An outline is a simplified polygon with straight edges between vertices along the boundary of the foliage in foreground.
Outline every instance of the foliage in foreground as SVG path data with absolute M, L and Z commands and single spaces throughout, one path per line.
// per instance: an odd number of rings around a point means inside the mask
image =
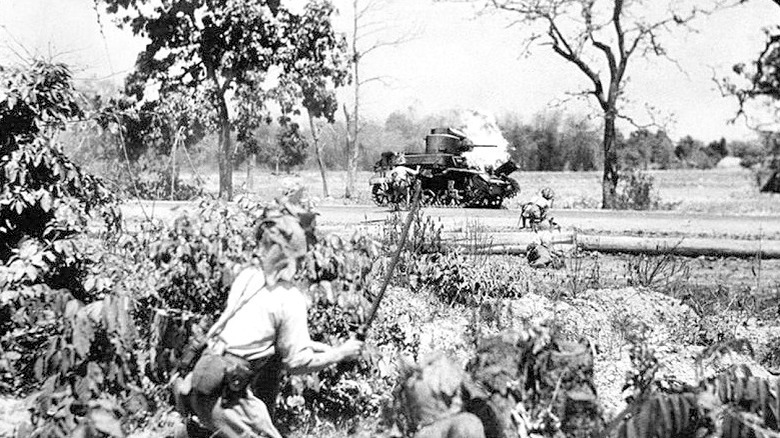
M 0 249 L 0 391 L 30 396 L 31 425 L 21 434 L 37 437 L 119 435 L 154 421 L 149 415 L 168 407 L 167 382 L 179 366 L 189 333 L 207 328 L 211 320 L 222 310 L 229 286 L 239 267 L 254 263 L 252 227 L 264 206 L 246 199 L 236 205 L 202 202 L 194 215 L 184 215 L 166 227 L 144 222 L 138 232 L 121 234 L 115 199 L 99 180 L 87 174 L 69 160 L 52 140 L 53 134 L 83 116 L 65 66 L 35 62 L 29 69 L 0 70 L 0 184 L 0 236 L 4 245 Z M 366 235 L 348 240 L 328 238 L 313 248 L 300 282 L 313 285 L 310 322 L 314 339 L 335 342 L 352 334 L 363 320 L 378 248 Z M 282 407 L 299 415 L 298 423 L 327 418 L 337 420 L 375 413 L 384 396 L 389 374 L 376 372 L 375 355 L 360 362 L 302 380 L 289 379 L 284 383 Z M 373 342 L 389 354 L 403 349 L 415 355 L 417 346 L 394 322 L 380 322 Z M 107 225 L 96 234 L 91 212 L 98 211 Z
M 120 437 L 122 431 L 148 425 L 150 413 L 168 406 L 166 384 L 179 367 L 190 332 L 206 329 L 223 308 L 229 287 L 239 267 L 253 263 L 252 223 L 262 212 L 263 206 L 243 198 L 237 206 L 203 201 L 195 214 L 181 216 L 170 227 L 145 226 L 139 233 L 123 235 L 115 245 L 97 248 L 82 287 L 98 299 L 85 304 L 66 290 L 50 291 L 48 308 L 24 301 L 26 313 L 46 315 L 56 327 L 41 325 L 42 331 L 6 339 L 11 349 L 26 345 L 26 354 L 4 355 L 4 360 L 31 357 L 32 365 L 10 374 L 42 388 L 35 399 L 36 420 L 33 436 L 68 436 L 76 428 L 93 428 Z M 376 414 L 389 393 L 392 374 L 378 366 L 379 354 L 416 353 L 417 346 L 394 321 L 378 321 L 372 342 L 379 350 L 360 361 L 310 376 L 292 377 L 283 381 L 279 412 L 283 425 L 294 427 L 325 419 L 337 422 Z M 357 235 L 348 241 L 332 236 L 321 240 L 310 252 L 300 282 L 311 285 L 309 322 L 314 340 L 337 343 L 356 333 L 370 304 L 367 298 L 380 248 L 368 237 Z M 18 327 L 8 327 L 16 335 Z
M 611 421 L 603 435 L 623 438 L 639 436 L 649 437 L 704 436 L 729 438 L 754 437 L 772 437 L 780 435 L 780 379 L 755 377 L 749 368 L 743 365 L 731 367 L 711 377 L 704 377 L 699 370 L 699 384 L 694 386 L 656 380 L 655 374 L 659 366 L 652 350 L 642 342 L 635 342 L 629 353 L 633 367 L 627 378 L 624 390 L 630 390 L 627 398 L 628 406 Z M 728 354 L 735 347 L 742 347 L 742 342 L 716 345 L 705 350 L 697 359 L 699 365 L 710 356 Z

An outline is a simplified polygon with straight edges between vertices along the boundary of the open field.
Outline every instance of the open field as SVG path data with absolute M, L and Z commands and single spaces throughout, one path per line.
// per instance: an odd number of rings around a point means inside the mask
M 749 169 L 739 169 L 680 170 L 648 171 L 655 179 L 655 185 L 661 200 L 673 210 L 688 213 L 745 215 L 780 214 L 780 195 L 759 194 L 754 175 Z M 601 172 L 516 172 L 511 176 L 520 182 L 522 190 L 519 196 L 506 202 L 506 207 L 515 208 L 545 186 L 552 187 L 556 192 L 556 208 L 599 208 L 601 197 Z M 271 198 L 279 193 L 284 187 L 304 186 L 312 196 L 322 197 L 322 185 L 318 171 L 311 170 L 275 175 L 266 170 L 256 170 L 255 185 L 252 193 Z M 326 200 L 328 204 L 371 204 L 368 182 L 372 172 L 359 172 L 356 183 L 357 195 L 353 201 L 343 200 L 346 173 L 342 171 L 330 171 L 328 175 L 329 190 L 333 199 Z M 240 169 L 234 173 L 234 185 L 237 193 L 245 192 L 246 171 Z M 205 190 L 210 193 L 217 193 L 218 180 L 215 174 L 200 175 L 206 180 Z

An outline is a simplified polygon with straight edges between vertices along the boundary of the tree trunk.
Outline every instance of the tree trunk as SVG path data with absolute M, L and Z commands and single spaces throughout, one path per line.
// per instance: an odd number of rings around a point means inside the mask
M 354 186 L 356 166 L 353 167 L 353 150 L 357 148 L 355 134 L 356 134 L 352 127 L 352 120 L 345 104 L 343 107 L 345 115 L 347 128 L 346 137 L 347 172 L 347 178 L 345 192 L 345 196 L 347 199 L 351 199 L 354 193 Z
M 327 181 L 325 167 L 322 158 L 322 146 L 319 140 L 319 132 L 314 122 L 314 120 L 310 112 L 308 112 L 308 115 L 313 142 L 315 147 L 315 151 L 317 163 L 320 171 L 322 181 L 323 191 L 323 197 L 329 197 L 329 193 Z
M 617 157 L 615 120 L 616 115 L 614 110 L 609 110 L 605 113 L 604 136 L 603 142 L 604 158 L 604 164 L 602 186 L 602 208 L 607 209 L 614 209 L 616 206 L 616 200 L 617 196 L 616 189 L 618 181 Z
M 219 131 L 218 154 L 219 182 L 219 188 L 218 197 L 221 199 L 232 200 L 233 192 L 232 182 L 233 164 L 233 149 L 231 145 L 231 130 L 228 110 L 224 92 L 218 98 L 218 121 L 220 132 Z M 213 73 L 211 73 L 214 83 L 219 87 L 219 83 Z
M 246 186 L 248 191 L 252 191 L 254 188 L 254 167 L 256 160 L 256 153 L 251 153 L 248 158 L 247 165 L 247 169 Z
M 181 130 L 178 130 L 173 142 L 171 154 L 171 174 L 170 197 L 171 202 L 175 199 L 176 183 L 176 157 L 177 145 L 179 141 Z
M 345 104 L 344 109 L 347 120 L 347 177 L 345 197 L 350 200 L 355 194 L 355 183 L 357 171 L 359 154 L 359 143 L 358 139 L 359 131 L 359 89 L 360 85 L 359 68 L 360 55 L 356 46 L 357 42 L 358 22 L 359 19 L 358 0 L 353 0 L 353 10 L 354 14 L 353 19 L 352 46 L 352 60 L 354 92 L 354 98 L 352 120 L 350 124 L 350 119 Z

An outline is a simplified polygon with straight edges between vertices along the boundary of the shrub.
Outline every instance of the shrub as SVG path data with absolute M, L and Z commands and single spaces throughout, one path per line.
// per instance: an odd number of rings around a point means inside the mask
M 623 210 L 645 210 L 658 209 L 661 205 L 660 199 L 654 187 L 654 178 L 645 172 L 636 170 L 633 170 L 623 176 L 616 201 L 616 209 Z
M 116 200 L 99 179 L 84 173 L 62 153 L 61 147 L 52 140 L 54 134 L 65 128 L 65 123 L 83 116 L 70 80 L 70 73 L 65 66 L 35 61 L 23 69 L 0 69 L 0 198 L 0 286 L 0 314 L 6 317 L 0 325 L 0 364 L 4 390 L 24 394 L 39 386 L 32 405 L 33 436 L 65 436 L 104 433 L 114 437 L 123 434 L 117 417 L 122 410 L 132 414 L 144 408 L 145 398 L 138 392 L 139 377 L 135 367 L 131 312 L 132 302 L 126 296 L 93 294 L 83 282 L 92 263 L 88 247 L 79 236 L 86 232 L 91 212 L 101 212 L 111 238 L 120 223 Z M 132 399 L 138 402 L 120 405 Z
M 181 180 L 177 171 L 174 177 L 170 164 L 170 157 L 148 153 L 141 156 L 132 166 L 133 175 L 128 175 L 126 171 L 121 172 L 113 178 L 113 181 L 124 196 L 142 199 L 155 200 L 192 200 L 203 195 L 203 190 L 201 186 L 187 183 Z

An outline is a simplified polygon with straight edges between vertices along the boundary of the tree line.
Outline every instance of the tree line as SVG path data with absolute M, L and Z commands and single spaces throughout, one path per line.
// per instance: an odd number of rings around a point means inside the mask
M 99 122 L 120 139 L 124 160 L 141 159 L 132 152 L 147 150 L 175 156 L 177 146 L 192 147 L 207 136 L 216 137 L 215 153 L 219 176 L 219 197 L 231 199 L 233 194 L 232 174 L 238 163 L 271 163 L 274 169 L 287 170 L 313 159 L 318 164 L 327 194 L 325 168 L 347 167 L 348 176 L 345 196 L 350 198 L 357 170 L 370 168 L 379 151 L 408 145 L 412 138 L 401 117 L 392 114 L 384 124 L 364 119 L 359 110 L 359 60 L 382 43 L 359 47 L 361 0 L 353 0 L 354 21 L 350 36 L 336 31 L 331 24 L 336 10 L 329 0 L 310 0 L 301 12 L 290 11 L 285 2 L 260 0 L 172 1 L 159 8 L 150 8 L 151 0 L 103 0 L 96 2 L 120 27 L 149 40 L 127 80 L 121 97 L 106 99 L 100 95 L 94 102 L 103 115 Z M 696 139 L 686 138 L 671 146 L 667 135 L 640 129 L 624 138 L 615 123 L 631 117 L 623 111 L 628 73 L 636 58 L 669 57 L 663 42 L 695 21 L 746 0 L 670 1 L 667 14 L 642 14 L 643 4 L 620 0 L 588 1 L 488 0 L 487 6 L 527 26 L 535 32 L 530 41 L 540 41 L 586 81 L 578 93 L 598 104 L 596 125 L 557 115 L 542 115 L 527 123 L 509 121 L 501 125 L 512 145 L 512 155 L 525 170 L 541 169 L 602 170 L 602 206 L 614 207 L 620 168 L 712 167 L 728 145 L 701 145 Z M 762 96 L 774 98 L 772 80 L 765 80 L 776 58 L 776 42 L 770 29 L 767 46 L 758 61 L 748 64 L 757 68 L 755 75 L 744 65 L 734 70 L 749 77 L 753 86 L 745 91 L 726 83 L 724 89 L 742 102 Z M 355 90 L 352 110 L 337 100 L 335 90 L 351 85 Z M 427 123 L 424 131 L 415 131 L 414 141 L 418 143 L 427 129 L 439 123 Z M 346 122 L 334 125 L 341 104 Z M 754 145 L 737 145 L 735 151 L 762 149 Z M 340 145 L 326 152 L 323 144 Z M 171 158 L 171 178 L 175 180 L 175 169 Z M 575 21 L 577 26 L 562 26 Z
M 600 133 L 603 128 L 597 123 L 583 116 L 571 115 L 559 111 L 533 114 L 528 122 L 516 114 L 505 114 L 497 121 L 503 137 L 508 141 L 510 157 L 522 171 L 591 171 L 602 170 L 603 162 Z M 715 167 L 721 159 L 727 156 L 737 157 L 745 167 L 751 167 L 770 154 L 774 137 L 766 135 L 747 140 L 699 139 L 687 134 L 674 142 L 662 128 L 636 128 L 626 133 L 617 130 L 616 145 L 619 169 L 661 170 L 686 168 L 707 169 Z M 360 143 L 361 159 L 358 163 L 359 170 L 370 171 L 382 152 L 422 152 L 424 148 L 424 137 L 432 127 L 454 125 L 458 120 L 453 112 L 417 117 L 410 111 L 394 111 L 383 121 L 365 120 Z M 310 144 L 310 131 L 305 128 L 297 128 L 292 138 L 285 128 L 270 126 L 257 133 L 258 142 L 264 145 L 252 164 L 277 172 L 286 172 L 316 168 Z M 346 157 L 340 145 L 346 140 L 346 127 L 339 121 L 321 132 L 324 164 L 330 169 L 345 170 Z M 248 166 L 249 157 L 244 153 L 237 155 L 234 165 L 239 168 Z

